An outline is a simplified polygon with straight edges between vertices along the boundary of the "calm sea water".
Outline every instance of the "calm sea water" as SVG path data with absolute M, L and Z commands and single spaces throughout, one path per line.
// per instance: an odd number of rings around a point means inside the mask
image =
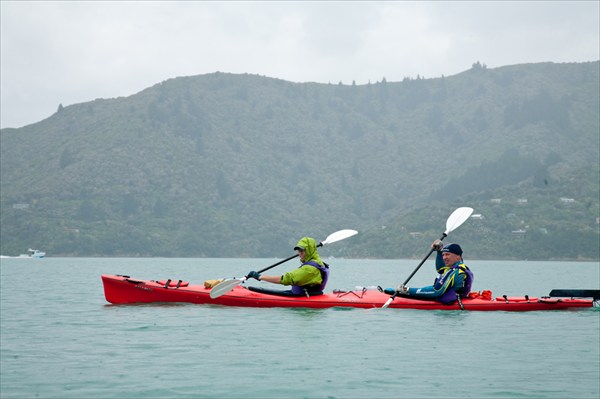
M 600 309 L 530 313 L 344 309 L 257 309 L 185 304 L 109 305 L 104 298 L 100 274 L 125 274 L 144 279 L 184 279 L 196 284 L 212 278 L 241 276 L 274 263 L 276 259 L 47 258 L 42 260 L 1 259 L 1 306 L 0 397 L 5 398 L 424 398 L 599 398 L 600 392 Z M 474 290 L 491 289 L 496 297 L 503 294 L 541 296 L 556 288 L 600 288 L 599 263 L 467 261 L 475 273 Z M 407 278 L 419 260 L 362 260 L 330 259 L 332 274 L 328 289 L 375 285 L 393 286 Z M 433 280 L 433 261 L 424 264 L 409 285 L 427 285 Z M 276 274 L 294 267 L 293 261 L 274 269 Z

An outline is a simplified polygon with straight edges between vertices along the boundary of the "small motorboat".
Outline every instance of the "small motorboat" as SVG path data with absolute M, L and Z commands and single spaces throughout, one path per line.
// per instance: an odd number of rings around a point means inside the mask
M 37 259 L 43 258 L 47 255 L 46 254 L 45 252 L 29 248 L 26 254 L 21 254 L 18 256 L 6 256 L 4 255 L 0 256 L 0 258 L 24 259 L 38 258 Z

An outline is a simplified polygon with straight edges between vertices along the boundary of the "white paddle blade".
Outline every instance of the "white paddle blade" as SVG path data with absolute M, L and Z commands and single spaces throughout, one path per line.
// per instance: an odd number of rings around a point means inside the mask
M 344 229 L 333 233 L 328 236 L 325 240 L 320 243 L 323 245 L 325 245 L 333 243 L 348 238 L 357 234 L 358 232 L 355 230 L 348 229 Z
M 457 209 L 451 214 L 447 220 L 446 226 L 446 230 L 444 234 L 447 235 L 461 225 L 470 217 L 473 212 L 473 208 L 467 207 L 462 207 Z
M 382 307 L 382 309 L 384 309 L 388 307 L 392 302 L 394 298 L 392 297 L 390 297 L 384 304 Z
M 213 299 L 217 298 L 231 291 L 236 287 L 245 281 L 246 281 L 246 277 L 241 279 L 236 279 L 226 280 L 218 284 L 211 289 L 210 293 L 210 297 Z

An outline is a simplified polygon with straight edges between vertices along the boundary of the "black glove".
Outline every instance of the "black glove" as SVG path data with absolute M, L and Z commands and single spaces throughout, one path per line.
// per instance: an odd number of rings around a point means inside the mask
M 260 281 L 260 277 L 261 277 L 260 273 L 259 273 L 255 271 L 252 271 L 248 273 L 247 277 L 249 278 L 253 278 Z
M 432 247 L 435 251 L 439 252 L 442 251 L 443 247 L 443 244 L 441 240 L 435 240 L 433 244 L 432 243 Z

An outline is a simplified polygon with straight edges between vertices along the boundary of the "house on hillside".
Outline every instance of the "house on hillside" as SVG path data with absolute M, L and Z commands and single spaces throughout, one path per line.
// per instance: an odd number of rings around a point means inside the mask
M 514 236 L 521 237 L 519 238 L 524 238 L 526 234 L 527 231 L 523 229 L 517 229 L 519 230 L 514 230 L 510 233 Z

